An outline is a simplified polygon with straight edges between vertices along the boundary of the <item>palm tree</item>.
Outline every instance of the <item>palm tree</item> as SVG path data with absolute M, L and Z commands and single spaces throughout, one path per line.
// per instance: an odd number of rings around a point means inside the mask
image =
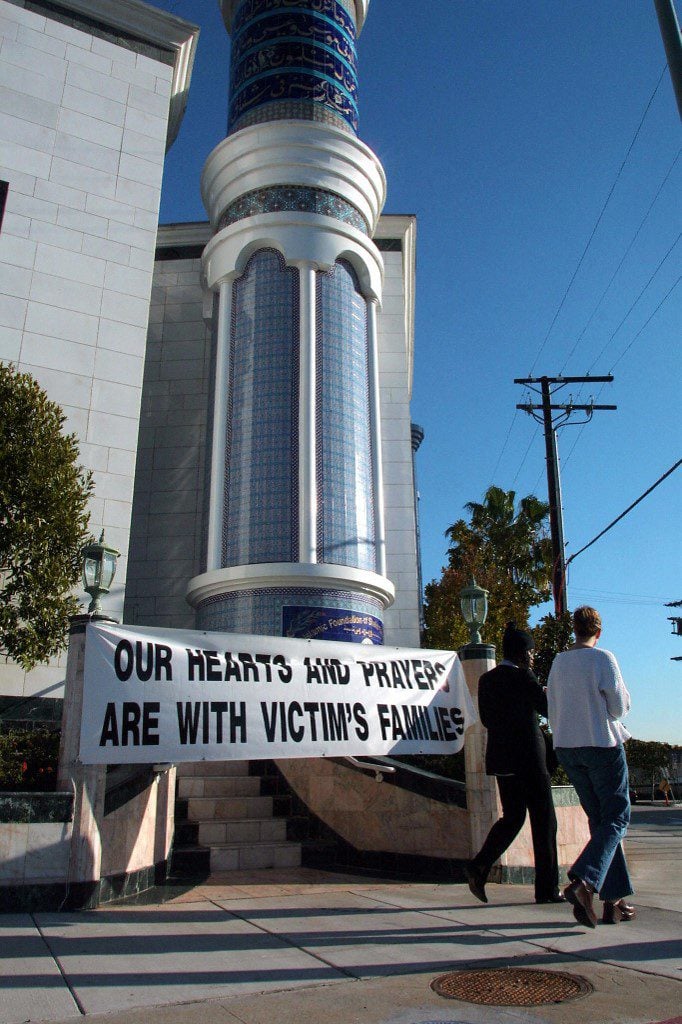
M 540 592 L 540 600 L 532 602 L 536 605 L 549 598 L 551 573 L 551 542 L 545 530 L 550 506 L 531 494 L 519 500 L 518 512 L 515 508 L 516 491 L 507 491 L 492 485 L 485 493 L 483 502 L 469 502 L 464 506 L 470 515 L 470 524 L 460 520 L 446 530 L 446 535 L 453 543 L 448 552 L 452 567 L 464 566 L 466 562 L 482 561 L 481 571 L 488 567 L 508 576 L 516 586 Z
M 506 621 L 514 620 L 520 627 L 527 623 L 529 610 L 549 599 L 551 591 L 552 548 L 547 531 L 549 505 L 531 494 L 516 503 L 516 493 L 492 485 L 486 492 L 482 502 L 469 502 L 464 506 L 471 521 L 458 520 L 445 531 L 450 543 L 447 566 L 440 581 L 429 584 L 426 589 L 426 643 L 435 647 L 454 647 L 466 642 L 468 638 L 458 611 L 459 591 L 473 578 L 490 592 L 488 621 L 485 628 L 486 640 L 499 646 Z

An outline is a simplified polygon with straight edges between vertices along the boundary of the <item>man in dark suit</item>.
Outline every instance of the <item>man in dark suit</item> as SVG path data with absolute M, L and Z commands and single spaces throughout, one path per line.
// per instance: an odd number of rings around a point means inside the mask
M 527 811 L 530 817 L 535 866 L 535 898 L 537 903 L 564 902 L 559 890 L 558 863 L 556 842 L 557 826 L 548 771 L 545 741 L 538 722 L 538 714 L 547 717 L 547 696 L 531 669 L 534 644 L 530 633 L 520 630 L 510 622 L 503 637 L 503 662 L 480 678 L 478 696 L 480 720 L 487 730 L 486 773 L 496 777 L 502 808 L 502 816 L 492 827 L 480 851 L 464 868 L 471 892 L 482 902 L 487 902 L 485 884 L 491 867 L 511 844 L 523 826 Z

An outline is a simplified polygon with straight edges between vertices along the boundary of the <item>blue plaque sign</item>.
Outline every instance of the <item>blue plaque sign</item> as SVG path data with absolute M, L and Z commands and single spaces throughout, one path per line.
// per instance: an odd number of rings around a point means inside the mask
M 321 640 L 328 640 L 379 645 L 383 644 L 383 625 L 381 620 L 367 613 L 335 608 L 300 606 L 286 606 L 282 608 L 283 624 L 283 636 L 288 637 Z

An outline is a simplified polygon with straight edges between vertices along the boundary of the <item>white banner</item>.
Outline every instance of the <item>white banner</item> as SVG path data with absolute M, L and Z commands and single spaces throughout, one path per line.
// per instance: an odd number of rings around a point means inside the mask
M 104 764 L 430 753 L 453 753 L 462 748 L 465 730 L 477 719 L 458 657 L 454 652 L 395 648 L 348 643 L 122 626 L 93 622 L 87 626 L 80 759 L 85 764 Z

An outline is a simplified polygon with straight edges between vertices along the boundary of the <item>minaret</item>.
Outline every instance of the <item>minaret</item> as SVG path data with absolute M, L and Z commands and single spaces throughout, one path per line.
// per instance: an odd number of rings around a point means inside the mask
M 222 0 L 222 15 L 233 40 L 228 135 L 208 157 L 202 176 L 202 195 L 215 233 L 202 255 L 206 287 L 215 294 L 215 363 L 206 572 L 190 581 L 188 599 L 196 609 L 199 629 L 382 643 L 384 610 L 393 602 L 394 590 L 386 575 L 377 347 L 377 312 L 381 299 L 383 260 L 372 238 L 385 197 L 385 174 L 375 154 L 358 139 L 356 43 L 370 0 Z

